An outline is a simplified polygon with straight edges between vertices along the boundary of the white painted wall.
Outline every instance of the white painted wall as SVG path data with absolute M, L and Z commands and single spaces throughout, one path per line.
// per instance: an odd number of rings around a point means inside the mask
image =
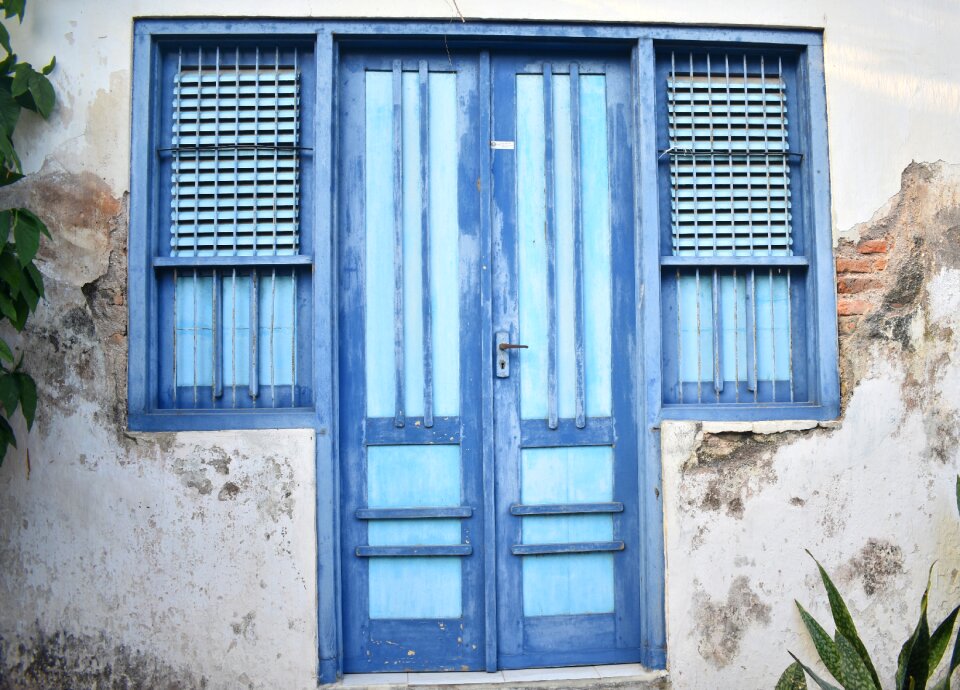
M 98 382 L 77 379 L 77 405 L 53 412 L 30 441 L 32 469 L 28 480 L 24 455 L 11 456 L 0 470 L 0 602 L 0 629 L 30 636 L 39 623 L 92 635 L 107 629 L 115 641 L 165 660 L 174 670 L 205 677 L 211 687 L 311 687 L 317 665 L 314 441 L 310 431 L 153 435 L 117 439 Z M 667 544 L 670 665 L 674 688 L 764 688 L 786 663 L 786 645 L 812 659 L 790 601 L 800 595 L 818 616 L 825 612 L 804 546 L 847 573 L 844 584 L 886 653 L 904 638 L 913 618 L 924 564 L 936 556 L 955 570 L 938 578 L 936 601 L 957 597 L 958 537 L 949 492 L 958 456 L 938 465 L 928 457 L 936 431 L 904 390 L 918 372 L 886 348 L 863 353 L 866 371 L 838 430 L 815 432 L 770 454 L 758 471 L 704 470 L 688 465 L 696 446 L 695 428 L 665 425 L 664 482 Z M 655 1 L 457 0 L 468 18 L 623 21 L 824 28 L 835 237 L 852 231 L 898 190 L 902 169 L 912 160 L 960 160 L 960 71 L 954 48 L 960 29 L 960 4 L 949 0 L 906 3 L 840 0 L 776 3 L 742 0 Z M 23 57 L 41 65 L 56 53 L 59 105 L 52 122 L 25 121 L 20 132 L 26 169 L 98 175 L 117 199 L 127 191 L 129 172 L 129 104 L 132 17 L 163 15 L 257 15 L 266 5 L 252 0 L 199 4 L 180 0 L 83 3 L 72 0 L 33 1 L 13 40 Z M 265 7 L 271 16 L 438 17 L 454 21 L 453 0 L 312 2 L 276 0 Z M 106 272 L 104 227 L 78 221 L 70 255 L 60 255 L 44 267 L 62 295 L 83 307 L 80 286 Z M 885 538 L 900 548 L 907 565 L 889 581 L 878 599 L 858 590 L 857 554 L 869 538 Z M 943 272 L 930 305 L 931 317 L 960 330 L 960 272 Z M 944 410 L 960 410 L 960 369 L 950 348 L 937 385 L 919 379 Z M 741 515 L 709 508 L 718 476 L 744 495 Z M 228 475 L 220 471 L 222 457 L 230 458 Z
M 688 0 L 682 3 L 651 0 L 458 0 L 459 9 L 467 18 L 715 24 L 824 28 L 835 229 L 839 233 L 866 219 L 899 188 L 899 173 L 911 161 L 960 160 L 960 127 L 955 126 L 960 104 L 960 65 L 954 43 L 960 29 L 960 4 L 952 0 L 919 0 L 912 2 L 861 0 L 811 0 L 788 2 L 761 0 Z M 127 104 L 130 82 L 131 18 L 138 16 L 218 15 L 245 16 L 384 17 L 454 18 L 454 0 L 313 0 L 276 0 L 267 6 L 254 0 L 200 3 L 189 0 L 139 0 L 81 3 L 74 0 L 49 0 L 31 3 L 23 29 L 13 37 L 24 57 L 43 64 L 55 53 L 60 64 L 54 78 L 63 99 L 56 120 L 44 129 L 45 147 L 29 152 L 24 161 L 29 169 L 38 169 L 46 156 L 54 155 L 69 169 L 95 169 L 117 193 L 127 188 L 129 123 Z

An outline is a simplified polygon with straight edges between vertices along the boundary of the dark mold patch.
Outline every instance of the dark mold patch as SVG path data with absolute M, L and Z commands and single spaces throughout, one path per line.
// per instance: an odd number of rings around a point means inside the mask
M 218 496 L 219 501 L 235 500 L 240 491 L 240 487 L 236 484 L 232 482 L 226 482 L 219 491 Z
M 113 644 L 102 632 L 99 636 L 78 635 L 65 631 L 38 632 L 29 637 L 17 639 L 0 637 L 0 690 L 42 690 L 60 688 L 75 690 L 123 690 L 140 689 L 177 690 L 187 688 L 205 688 L 209 685 L 205 677 L 198 677 L 185 669 L 177 668 L 147 653 L 123 644 Z
M 722 668 L 730 664 L 739 653 L 740 643 L 748 628 L 755 624 L 769 625 L 770 621 L 770 606 L 762 601 L 751 588 L 749 579 L 745 576 L 735 578 L 730 587 L 726 602 L 716 602 L 701 591 L 695 596 L 697 616 L 696 624 L 699 636 L 698 650 L 701 656 L 717 668 Z
M 873 595 L 882 590 L 899 574 L 904 572 L 903 565 L 904 561 L 902 551 L 900 547 L 888 541 L 874 539 L 870 539 L 862 549 L 859 554 L 850 561 L 849 566 L 853 579 L 859 580 L 866 595 Z

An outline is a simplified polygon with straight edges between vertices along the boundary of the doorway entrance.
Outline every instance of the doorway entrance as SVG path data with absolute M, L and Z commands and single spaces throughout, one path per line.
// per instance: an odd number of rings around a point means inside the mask
M 339 311 L 341 550 L 344 671 L 473 670 L 629 662 L 641 659 L 640 518 L 638 504 L 638 350 L 629 53 L 476 51 L 343 50 L 339 65 Z

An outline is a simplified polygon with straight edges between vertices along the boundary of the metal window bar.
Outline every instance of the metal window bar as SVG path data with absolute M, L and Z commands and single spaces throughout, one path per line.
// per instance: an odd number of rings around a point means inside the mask
M 579 94 L 580 80 L 579 65 L 574 63 L 570 67 L 571 166 L 573 214 L 574 271 L 574 312 L 575 392 L 575 426 L 581 430 L 586 426 L 585 400 L 585 369 L 584 282 L 584 243 L 583 230 L 581 172 L 580 101 Z

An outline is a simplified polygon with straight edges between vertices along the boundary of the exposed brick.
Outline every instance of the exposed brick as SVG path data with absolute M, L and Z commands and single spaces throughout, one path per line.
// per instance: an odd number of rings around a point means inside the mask
M 877 288 L 881 286 L 881 282 L 876 278 L 862 275 L 846 275 L 839 278 L 837 284 L 838 293 L 845 294 L 854 294 Z
M 847 316 L 863 314 L 871 309 L 871 303 L 865 300 L 845 298 L 838 299 L 837 311 L 840 316 Z
M 890 247 L 889 241 L 885 239 L 872 239 L 868 240 L 864 240 L 857 245 L 857 251 L 862 254 L 867 254 L 886 253 Z
M 855 330 L 860 318 L 859 316 L 840 316 L 838 320 L 839 335 L 849 335 Z
M 836 258 L 836 269 L 838 273 L 870 273 L 884 270 L 886 268 L 888 261 L 886 257 L 864 257 L 847 258 L 841 257 Z

